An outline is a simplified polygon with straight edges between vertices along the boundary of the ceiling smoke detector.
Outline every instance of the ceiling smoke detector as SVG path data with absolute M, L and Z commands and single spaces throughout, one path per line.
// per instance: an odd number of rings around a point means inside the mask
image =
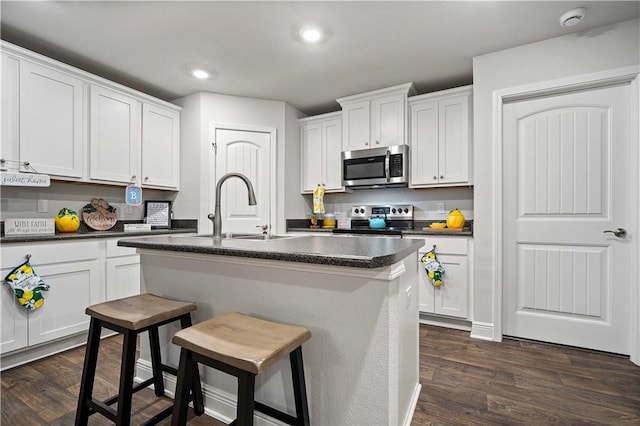
M 584 17 L 587 9 L 582 7 L 580 8 L 573 9 L 563 14 L 559 19 L 560 25 L 566 27 L 573 26 L 579 23 Z

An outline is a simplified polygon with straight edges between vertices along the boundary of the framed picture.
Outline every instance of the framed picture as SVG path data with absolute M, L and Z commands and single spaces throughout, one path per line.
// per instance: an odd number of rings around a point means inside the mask
M 145 213 L 146 223 L 151 225 L 151 229 L 166 228 L 171 228 L 171 201 L 157 201 L 145 200 Z

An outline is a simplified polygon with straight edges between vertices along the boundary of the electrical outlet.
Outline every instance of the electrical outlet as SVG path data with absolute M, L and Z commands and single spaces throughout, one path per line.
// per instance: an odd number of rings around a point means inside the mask
M 437 213 L 445 213 L 445 203 L 443 202 L 438 202 L 437 205 Z
M 48 200 L 38 200 L 37 203 L 37 212 L 40 213 L 48 213 Z

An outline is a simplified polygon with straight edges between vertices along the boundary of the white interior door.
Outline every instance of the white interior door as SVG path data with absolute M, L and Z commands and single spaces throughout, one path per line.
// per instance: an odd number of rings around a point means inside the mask
M 632 242 L 635 220 L 631 208 L 634 197 L 630 181 L 631 173 L 631 90 L 628 84 L 518 101 L 503 105 L 503 177 L 504 183 L 503 226 L 503 333 L 509 335 L 625 354 L 630 354 L 630 285 L 638 285 L 637 277 L 632 279 L 630 271 Z M 619 237 L 605 231 L 626 228 L 628 235 Z
M 246 186 L 240 178 L 231 178 L 223 184 L 221 195 L 222 232 L 247 232 L 256 233 L 261 231 L 256 227 L 265 224 L 271 225 L 271 192 L 275 190 L 271 186 L 271 133 L 268 132 L 215 128 L 216 170 L 215 179 L 212 183 L 212 189 L 221 177 L 227 173 L 236 172 L 247 176 L 253 185 L 258 205 L 252 206 L 248 205 L 248 192 Z M 212 211 L 214 206 L 214 199 L 212 199 Z

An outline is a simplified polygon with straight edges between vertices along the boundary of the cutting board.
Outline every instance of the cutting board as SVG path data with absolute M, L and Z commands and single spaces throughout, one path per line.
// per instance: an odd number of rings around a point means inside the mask
M 423 227 L 422 230 L 425 231 L 445 232 L 454 232 L 469 231 L 469 228 L 439 228 Z

